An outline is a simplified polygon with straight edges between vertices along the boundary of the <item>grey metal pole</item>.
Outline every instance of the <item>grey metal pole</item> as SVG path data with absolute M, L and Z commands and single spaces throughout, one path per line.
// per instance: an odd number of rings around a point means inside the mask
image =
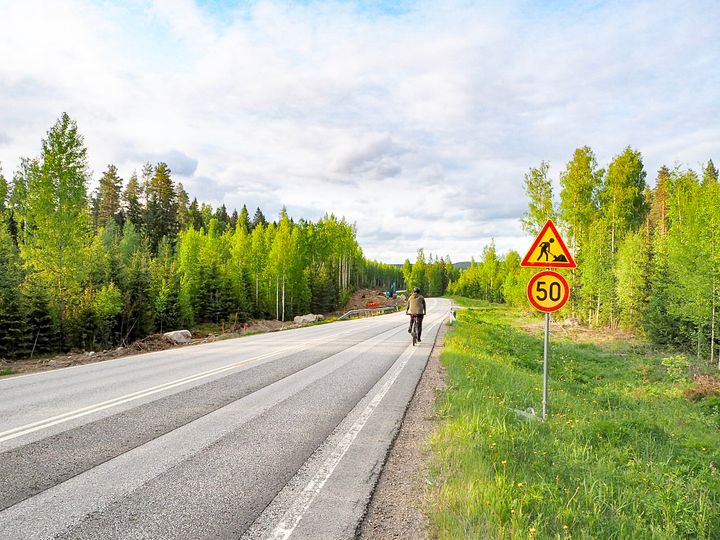
M 548 359 L 549 339 L 550 317 L 550 313 L 545 313 L 544 349 L 543 390 L 542 415 L 543 420 L 546 420 L 548 403 Z

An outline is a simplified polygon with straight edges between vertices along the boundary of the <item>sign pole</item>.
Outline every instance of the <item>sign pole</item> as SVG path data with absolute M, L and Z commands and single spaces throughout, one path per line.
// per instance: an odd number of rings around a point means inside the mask
M 548 219 L 540 231 L 529 250 L 521 262 L 520 267 L 543 267 L 547 269 L 534 275 L 527 284 L 527 296 L 531 306 L 545 314 L 544 324 L 544 354 L 543 379 L 542 420 L 546 421 L 548 413 L 549 364 L 550 313 L 561 309 L 567 302 L 569 298 L 570 287 L 564 276 L 550 269 L 559 268 L 572 269 L 578 267 L 552 220 Z
M 548 361 L 549 339 L 550 315 L 549 313 L 545 313 L 544 351 L 543 385 L 542 419 L 546 421 L 548 401 Z

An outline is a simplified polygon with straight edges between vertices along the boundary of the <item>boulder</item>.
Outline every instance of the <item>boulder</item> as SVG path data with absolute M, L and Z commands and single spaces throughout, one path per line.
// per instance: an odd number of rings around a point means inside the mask
M 323 315 L 317 314 L 305 314 L 307 315 L 295 316 L 294 319 L 295 323 L 303 324 L 321 321 L 324 319 Z
M 184 344 L 190 342 L 192 338 L 190 331 L 186 330 L 179 330 L 177 331 L 167 332 L 162 335 L 172 342 L 176 344 Z

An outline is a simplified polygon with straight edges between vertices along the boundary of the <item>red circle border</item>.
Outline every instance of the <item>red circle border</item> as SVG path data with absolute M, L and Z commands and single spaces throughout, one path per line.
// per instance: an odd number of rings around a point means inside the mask
M 547 313 L 551 313 L 562 309 L 568 301 L 570 289 L 568 282 L 562 274 L 551 270 L 546 270 L 534 275 L 528 283 L 526 291 L 526 296 L 533 307 L 539 311 Z M 550 275 L 556 277 L 565 285 L 565 294 L 563 298 L 557 306 L 550 309 L 544 307 L 538 304 L 533 298 L 531 292 L 534 284 L 539 278 Z

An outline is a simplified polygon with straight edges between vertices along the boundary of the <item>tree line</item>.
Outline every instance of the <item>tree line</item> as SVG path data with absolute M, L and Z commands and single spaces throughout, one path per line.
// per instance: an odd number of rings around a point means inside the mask
M 425 256 L 424 249 L 419 249 L 415 263 L 411 263 L 407 258 L 402 267 L 402 275 L 404 281 L 410 289 L 416 287 L 420 288 L 421 292 L 424 296 L 433 297 L 443 296 L 446 292 L 451 281 L 457 278 L 459 274 L 458 270 L 454 268 L 449 255 L 442 257 L 434 257 L 431 253 L 428 258 Z
M 64 113 L 46 134 L 39 158 L 22 158 L 9 182 L 0 171 L 0 356 L 9 358 L 75 348 L 91 350 L 124 344 L 151 334 L 207 322 L 237 324 L 252 318 L 273 318 L 284 321 L 299 313 L 332 311 L 344 305 L 355 286 L 389 287 L 392 282 L 404 283 L 401 268 L 365 259 L 356 238 L 355 226 L 331 214 L 315 222 L 292 219 L 284 208 L 277 221 L 269 222 L 258 207 L 251 219 L 246 206 L 229 214 L 225 204 L 216 209 L 189 197 L 181 183 L 175 183 L 166 163 L 144 164 L 139 175 L 133 173 L 125 184 L 112 164 L 102 173 L 97 190 L 88 194 L 90 179 L 86 146 L 75 122 Z
M 720 366 L 718 355 L 718 309 L 720 281 L 720 188 L 717 169 L 711 159 L 697 170 L 679 166 L 659 168 L 653 188 L 649 185 L 641 153 L 629 146 L 613 158 L 606 168 L 600 167 L 590 147 L 577 148 L 559 177 L 560 194 L 555 198 L 549 163 L 543 162 L 525 175 L 525 189 L 529 199 L 528 209 L 522 220 L 524 230 L 535 236 L 547 219 L 552 217 L 559 226 L 578 265 L 577 269 L 564 272 L 570 280 L 571 298 L 563 313 L 587 325 L 631 328 L 643 332 L 656 343 L 679 347 Z M 490 300 L 503 300 L 520 305 L 526 305 L 524 288 L 533 271 L 519 268 L 520 256 L 512 251 L 500 262 L 493 254 L 495 248 L 487 248 L 482 263 L 466 271 L 450 289 L 460 293 L 470 292 Z M 497 285 L 497 278 L 503 279 L 502 285 Z M 490 280 L 495 275 L 494 290 Z

